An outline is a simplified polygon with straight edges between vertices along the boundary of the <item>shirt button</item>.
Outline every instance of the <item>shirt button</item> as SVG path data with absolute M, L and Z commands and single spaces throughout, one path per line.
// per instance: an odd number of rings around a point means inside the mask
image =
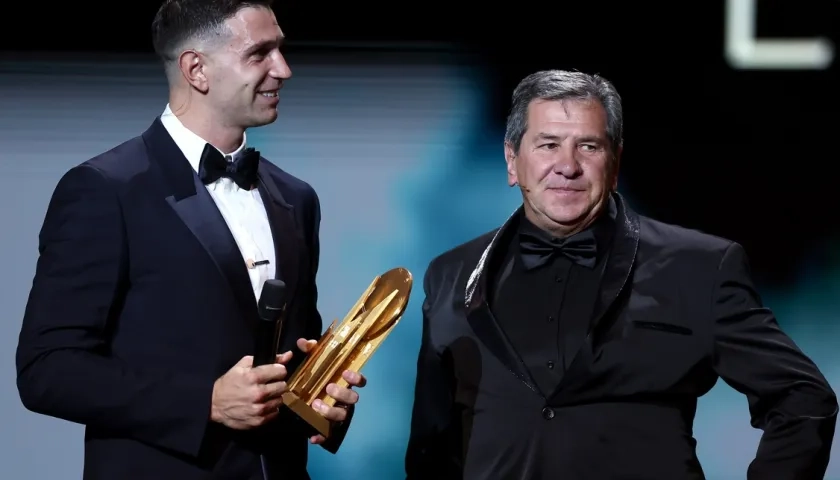
M 554 363 L 553 361 L 549 361 L 547 362 L 547 366 L 549 369 L 553 369 L 554 367 Z
M 549 420 L 553 419 L 555 415 L 555 413 L 553 409 L 549 407 L 545 407 L 542 411 L 542 415 L 544 419 Z
M 554 317 L 552 316 L 548 316 L 547 319 L 548 322 L 552 322 L 554 321 Z
M 558 283 L 562 283 L 564 279 L 563 278 L 562 276 L 558 275 L 556 276 L 555 277 L 555 281 Z

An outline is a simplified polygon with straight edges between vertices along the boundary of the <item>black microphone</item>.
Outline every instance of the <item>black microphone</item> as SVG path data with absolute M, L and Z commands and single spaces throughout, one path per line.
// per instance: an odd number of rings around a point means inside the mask
M 286 286 L 283 281 L 276 279 L 268 279 L 263 285 L 258 305 L 258 314 L 259 318 L 254 356 L 253 367 L 275 363 L 279 339 L 283 323 L 286 304 Z

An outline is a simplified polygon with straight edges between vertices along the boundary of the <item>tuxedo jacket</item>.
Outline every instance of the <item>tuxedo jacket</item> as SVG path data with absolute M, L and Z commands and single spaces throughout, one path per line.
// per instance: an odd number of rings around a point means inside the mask
M 561 319 L 565 371 L 554 391 L 542 393 L 492 313 L 486 295 L 515 229 L 512 219 L 500 228 L 442 254 L 432 261 L 424 277 L 423 329 L 406 465 L 407 479 L 452 479 L 697 480 L 705 477 L 696 453 L 692 427 L 698 398 L 708 392 L 720 378 L 748 398 L 752 426 L 765 431 L 747 476 L 750 480 L 821 480 L 827 466 L 837 413 L 837 398 L 821 373 L 780 328 L 771 311 L 763 306 L 750 277 L 745 250 L 737 243 L 636 215 L 617 193 L 614 232 L 591 317 Z
M 253 354 L 258 317 L 257 304 L 242 255 L 213 199 L 158 118 L 146 132 L 76 167 L 62 177 L 52 196 L 40 235 L 39 257 L 17 348 L 17 384 L 23 405 L 33 411 L 85 425 L 84 479 L 307 479 L 308 428 L 284 406 L 278 419 L 253 431 L 235 431 L 209 420 L 213 383 L 244 356 Z M 286 282 L 288 305 L 278 351 L 294 350 L 290 374 L 304 357 L 295 347 L 296 338 L 319 339 L 323 323 L 316 307 L 320 212 L 319 201 L 312 187 L 261 158 L 259 165 L 259 192 L 265 205 L 275 245 L 277 278 Z M 345 432 L 340 429 L 325 448 L 335 452 Z

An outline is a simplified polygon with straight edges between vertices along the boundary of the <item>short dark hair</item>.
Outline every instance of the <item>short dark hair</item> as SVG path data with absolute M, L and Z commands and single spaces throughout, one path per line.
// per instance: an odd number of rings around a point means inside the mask
M 607 113 L 607 135 L 614 154 L 623 144 L 623 111 L 621 97 L 611 82 L 598 75 L 592 75 L 576 71 L 547 70 L 534 73 L 523 79 L 515 89 L 512 96 L 512 105 L 507 121 L 505 139 L 512 147 L 515 152 L 519 151 L 524 133 L 527 129 L 528 108 L 533 100 L 585 100 L 594 99 L 601 103 Z
M 260 7 L 271 8 L 274 0 L 165 0 L 158 10 L 152 23 L 152 37 L 154 49 L 158 56 L 167 64 L 176 60 L 184 43 L 195 38 L 205 36 L 218 36 L 225 21 L 233 16 L 242 9 L 249 7 Z

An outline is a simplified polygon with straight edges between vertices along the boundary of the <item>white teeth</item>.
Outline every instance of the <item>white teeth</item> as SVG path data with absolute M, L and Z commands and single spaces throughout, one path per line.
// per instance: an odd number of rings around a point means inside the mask
M 274 92 L 268 92 L 262 93 L 263 96 L 268 97 L 275 97 L 277 96 L 277 92 L 276 91 Z

